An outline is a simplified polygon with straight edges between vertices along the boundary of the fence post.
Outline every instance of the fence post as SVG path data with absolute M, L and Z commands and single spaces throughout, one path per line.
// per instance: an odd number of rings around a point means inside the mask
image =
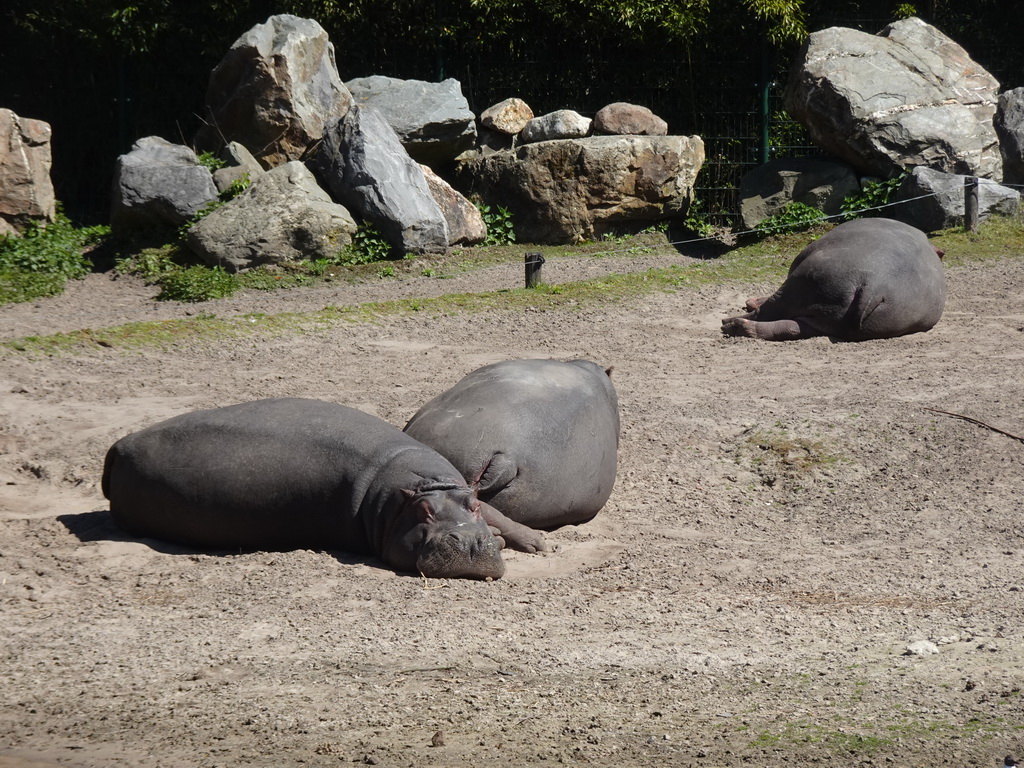
M 525 255 L 525 284 L 526 288 L 534 288 L 537 284 L 541 282 L 541 267 L 545 261 L 540 252 L 527 252 Z
M 964 223 L 965 231 L 972 232 L 978 232 L 979 216 L 978 178 L 973 176 L 966 176 L 964 184 L 964 190 L 965 210 Z

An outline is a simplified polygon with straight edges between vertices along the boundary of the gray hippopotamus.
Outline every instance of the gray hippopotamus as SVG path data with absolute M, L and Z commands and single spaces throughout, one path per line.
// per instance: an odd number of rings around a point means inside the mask
M 505 571 L 500 552 L 505 543 L 528 552 L 544 548 L 543 536 L 502 516 L 498 511 L 480 501 L 457 471 L 444 457 L 382 420 L 346 406 L 309 399 L 285 398 L 262 400 L 181 415 L 126 436 L 112 446 L 106 457 L 101 485 L 115 521 L 130 533 L 194 547 L 224 550 L 338 549 L 377 556 L 397 570 L 417 572 L 429 577 L 499 578 Z
M 894 220 L 874 217 L 841 224 L 805 248 L 794 260 L 783 284 L 772 296 L 747 301 L 748 314 L 722 320 L 722 334 L 778 341 L 825 335 L 852 341 L 895 337 L 931 329 L 941 317 L 946 297 L 946 285 L 941 256 L 919 229 Z
M 511 519 L 532 528 L 547 529 L 584 522 L 594 517 L 609 498 L 615 481 L 619 427 L 617 396 L 607 369 L 585 359 L 568 362 L 535 359 L 498 362 L 473 371 L 447 391 L 425 404 L 409 421 L 404 431 L 448 458 L 485 500 Z

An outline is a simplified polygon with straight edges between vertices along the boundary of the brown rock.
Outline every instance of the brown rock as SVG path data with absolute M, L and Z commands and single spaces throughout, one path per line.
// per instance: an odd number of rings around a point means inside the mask
M 595 133 L 619 135 L 633 135 L 666 136 L 668 127 L 667 123 L 662 119 L 654 114 L 649 108 L 624 102 L 617 102 L 608 105 L 599 110 L 593 119 L 592 128 Z
M 51 160 L 51 128 L 48 123 L 38 120 L 20 117 L 9 109 L 0 109 L 0 233 L 18 231 L 31 220 L 53 221 L 56 214 L 56 200 L 50 176 Z
M 518 98 L 509 98 L 486 109 L 480 114 L 480 121 L 484 128 L 511 135 L 518 134 L 534 116 L 532 109 L 522 100 Z

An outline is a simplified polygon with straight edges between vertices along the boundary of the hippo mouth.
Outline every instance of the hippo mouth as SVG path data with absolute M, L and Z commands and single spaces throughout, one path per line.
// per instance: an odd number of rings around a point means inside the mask
M 430 578 L 457 578 L 498 579 L 505 573 L 505 565 L 501 557 L 499 541 L 489 532 L 483 533 L 476 531 L 466 532 L 460 531 L 448 531 L 442 534 L 431 537 L 423 546 L 417 559 L 417 570 L 424 576 Z

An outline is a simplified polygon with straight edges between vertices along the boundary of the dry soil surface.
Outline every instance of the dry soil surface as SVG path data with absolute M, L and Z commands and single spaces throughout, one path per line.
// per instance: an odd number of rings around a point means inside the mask
M 654 294 L 603 307 L 382 318 L 377 323 L 338 323 L 314 332 L 128 351 L 108 347 L 49 356 L 0 351 L 0 767 L 43 764 L 186 768 L 221 766 L 469 766 L 492 765 L 701 766 L 754 765 L 997 766 L 1008 753 L 1024 754 L 1022 441 L 1024 433 L 1024 259 L 949 269 L 950 297 L 941 323 L 927 334 L 854 345 L 817 339 L 777 344 L 720 337 L 720 319 L 773 286 L 732 285 Z M 274 395 L 312 397 L 354 405 L 401 427 L 420 405 L 477 367 L 504 358 L 588 358 L 613 367 L 622 416 L 619 474 L 612 498 L 594 522 L 549 533 L 551 555 L 506 554 L 508 574 L 496 582 L 423 580 L 341 552 L 199 553 L 124 535 L 111 522 L 98 483 L 104 452 L 117 438 L 178 413 Z M 484 270 L 449 281 L 423 278 L 245 296 L 198 307 L 153 303 L 152 288 L 95 274 L 54 299 L 0 308 L 0 338 L 207 312 L 291 311 L 375 299 L 517 285 L 520 265 Z M 551 262 L 546 279 L 641 268 L 675 257 Z

